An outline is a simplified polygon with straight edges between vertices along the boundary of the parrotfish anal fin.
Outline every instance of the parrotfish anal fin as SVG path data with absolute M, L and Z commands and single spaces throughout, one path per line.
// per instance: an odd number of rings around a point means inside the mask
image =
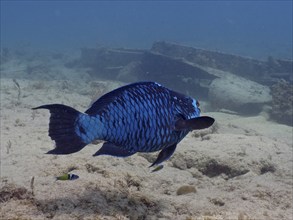
M 204 129 L 209 127 L 214 124 L 215 119 L 207 116 L 201 116 L 203 117 L 199 117 L 191 119 L 185 120 L 181 118 L 176 121 L 175 125 L 175 129 L 180 131 L 181 130 L 189 129 L 190 130 L 195 130 Z
M 175 145 L 172 145 L 162 150 L 159 154 L 156 160 L 150 167 L 155 166 L 153 165 L 157 165 L 170 158 L 171 156 L 174 152 L 176 148 L 177 144 L 173 144 Z
M 132 155 L 136 152 L 130 152 L 126 150 L 121 147 L 115 145 L 109 142 L 105 142 L 103 145 L 93 156 L 106 155 L 114 156 L 119 157 L 127 157 Z

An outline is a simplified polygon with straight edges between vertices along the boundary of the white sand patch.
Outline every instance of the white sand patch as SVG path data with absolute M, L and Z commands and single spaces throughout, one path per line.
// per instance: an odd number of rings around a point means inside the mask
M 166 162 L 163 169 L 153 174 L 148 167 L 158 154 L 138 154 L 125 159 L 106 156 L 91 157 L 102 145 L 89 145 L 78 153 L 60 156 L 46 155 L 47 151 L 53 149 L 54 144 L 47 135 L 49 114 L 46 110 L 32 111 L 30 108 L 49 103 L 62 103 L 73 107 L 81 111 L 85 111 L 96 91 L 89 81 L 65 80 L 27 80 L 16 78 L 21 88 L 20 98 L 18 100 L 18 90 L 11 78 L 1 78 L 1 165 L 0 214 L 0 219 L 16 218 L 21 219 L 84 219 L 292 219 L 292 168 L 293 164 L 292 151 L 292 127 L 278 124 L 268 121 L 263 116 L 247 117 L 214 112 L 204 113 L 215 118 L 217 122 L 217 128 L 203 131 L 190 133 L 178 146 L 172 158 Z M 81 177 L 74 181 L 55 181 L 55 177 L 70 170 Z M 186 185 L 195 187 L 196 191 L 177 196 L 177 189 Z M 31 178 L 34 177 L 33 190 L 31 186 Z

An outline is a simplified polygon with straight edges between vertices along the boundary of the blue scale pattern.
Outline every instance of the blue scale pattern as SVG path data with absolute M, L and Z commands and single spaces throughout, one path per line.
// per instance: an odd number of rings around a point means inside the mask
M 76 131 L 86 144 L 96 139 L 101 139 L 110 142 L 131 152 L 151 152 L 159 150 L 179 142 L 189 131 L 175 131 L 174 126 L 178 117 L 182 117 L 186 119 L 199 117 L 199 110 L 195 104 L 195 100 L 178 93 L 172 91 L 156 83 L 150 82 L 144 82 L 130 85 L 119 89 L 107 94 L 92 105 L 92 107 L 85 112 L 91 117 L 80 116 L 77 120 Z

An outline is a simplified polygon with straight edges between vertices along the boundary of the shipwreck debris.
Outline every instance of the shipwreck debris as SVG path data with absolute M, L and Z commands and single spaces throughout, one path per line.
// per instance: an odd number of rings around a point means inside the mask
M 155 42 L 150 50 L 117 48 L 102 48 L 92 49 L 86 48 L 81 50 L 81 55 L 79 59 L 67 64 L 67 67 L 77 67 L 87 68 L 89 73 L 92 77 L 97 79 L 118 80 L 127 83 L 138 81 L 156 81 L 174 89 L 195 97 L 201 100 L 208 100 L 217 109 L 223 108 L 241 113 L 247 113 L 247 111 L 253 109 L 250 113 L 254 114 L 260 112 L 264 104 L 269 104 L 273 101 L 270 93 L 270 89 L 272 85 L 276 84 L 280 79 L 284 79 L 292 84 L 292 70 L 293 60 L 281 60 L 270 57 L 266 60 L 260 60 L 216 51 L 212 51 L 165 42 Z M 232 94 L 233 97 L 221 94 L 222 89 L 228 94 Z

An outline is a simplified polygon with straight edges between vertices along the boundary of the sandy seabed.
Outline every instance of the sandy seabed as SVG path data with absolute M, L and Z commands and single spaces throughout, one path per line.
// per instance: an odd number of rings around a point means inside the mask
M 94 95 L 99 95 L 118 86 L 119 82 L 95 82 L 67 80 L 29 80 L 17 78 L 14 82 L 11 78 L 2 77 L 1 82 L 1 162 L 0 219 L 152 219 L 199 219 L 203 220 L 222 219 L 283 219 L 292 220 L 293 183 L 292 166 L 292 127 L 269 121 L 265 114 L 253 117 L 245 117 L 217 112 L 206 112 L 202 109 L 204 115 L 208 115 L 217 119 L 214 127 L 198 132 L 192 132 L 179 144 L 175 153 L 162 170 L 152 173 L 148 167 L 155 159 L 158 153 L 146 154 L 137 154 L 126 159 L 107 156 L 91 157 L 101 147 L 102 143 L 89 145 L 76 154 L 58 156 L 44 154 L 55 146 L 48 135 L 49 112 L 45 110 L 32 111 L 30 108 L 49 103 L 62 103 L 73 107 L 81 111 L 85 111 Z M 56 181 L 55 177 L 68 172 L 79 175 L 79 179 L 72 181 Z M 15 82 L 19 83 L 19 90 Z

